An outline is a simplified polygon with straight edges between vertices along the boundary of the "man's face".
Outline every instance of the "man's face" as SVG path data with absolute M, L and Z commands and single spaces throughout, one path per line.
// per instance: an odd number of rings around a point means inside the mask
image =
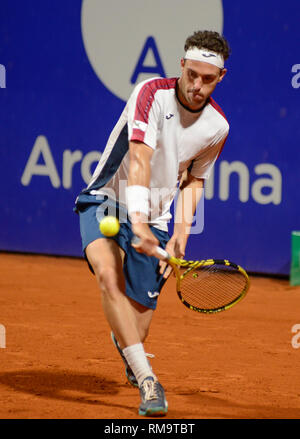
M 179 88 L 179 96 L 183 103 L 191 109 L 196 110 L 202 107 L 207 99 L 213 92 L 216 86 L 223 78 L 226 72 L 226 69 L 221 70 L 221 69 L 211 64 L 199 61 L 189 60 L 183 60 L 182 58 L 181 63 L 182 74 L 178 82 Z

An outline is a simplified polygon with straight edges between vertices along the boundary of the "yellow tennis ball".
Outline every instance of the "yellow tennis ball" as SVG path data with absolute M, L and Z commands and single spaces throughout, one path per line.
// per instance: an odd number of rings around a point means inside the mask
M 99 228 L 102 234 L 109 237 L 116 235 L 119 232 L 120 228 L 120 224 L 117 218 L 113 216 L 105 216 L 101 221 L 99 225 Z

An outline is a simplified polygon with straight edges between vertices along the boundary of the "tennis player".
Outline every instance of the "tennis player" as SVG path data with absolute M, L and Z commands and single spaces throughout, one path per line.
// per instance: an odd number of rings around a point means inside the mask
M 164 390 L 148 361 L 143 344 L 147 336 L 159 295 L 171 269 L 155 257 L 155 246 L 160 245 L 175 257 L 183 257 L 197 204 L 202 195 L 203 187 L 223 147 L 229 131 L 229 125 L 221 109 L 211 97 L 215 88 L 223 79 L 226 72 L 224 61 L 229 57 L 230 49 L 226 40 L 215 31 L 199 31 L 187 38 L 184 48 L 185 53 L 181 61 L 181 76 L 177 78 L 153 78 L 142 82 L 135 87 L 119 120 L 111 133 L 104 151 L 87 188 L 81 192 L 76 201 L 76 209 L 79 213 L 83 250 L 91 271 L 95 274 L 100 289 L 103 310 L 111 329 L 112 340 L 123 360 L 128 381 L 139 388 L 141 400 L 138 413 L 143 416 L 166 415 L 168 408 Z M 106 214 L 118 216 L 121 224 L 120 231 L 115 237 L 107 238 L 99 231 L 99 223 Z M 168 224 L 171 218 L 170 208 L 179 186 L 179 193 L 172 237 L 168 236 Z M 138 244 L 133 246 L 131 242 L 134 235 L 140 239 Z

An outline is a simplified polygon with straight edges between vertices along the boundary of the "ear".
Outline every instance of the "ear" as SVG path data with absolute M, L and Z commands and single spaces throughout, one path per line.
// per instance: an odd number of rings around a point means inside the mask
M 221 82 L 223 79 L 226 73 L 227 73 L 227 69 L 225 68 L 223 69 L 222 70 L 220 76 L 218 80 L 218 82 Z
M 183 69 L 185 64 L 185 62 L 184 58 L 181 58 L 181 69 Z

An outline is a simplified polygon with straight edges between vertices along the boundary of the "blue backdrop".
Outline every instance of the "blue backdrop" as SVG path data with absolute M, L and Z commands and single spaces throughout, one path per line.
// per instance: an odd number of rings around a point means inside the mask
M 92 69 L 84 47 L 80 23 L 82 2 L 78 0 L 29 0 L 25 1 L 2 0 L 0 7 L 0 63 L 5 69 L 5 78 L 0 89 L 0 183 L 1 193 L 0 216 L 0 250 L 81 256 L 81 246 L 78 219 L 72 210 L 76 196 L 86 184 L 84 180 L 93 169 L 110 133 L 126 103 L 106 88 Z M 187 257 L 225 257 L 241 264 L 250 271 L 264 273 L 288 274 L 290 263 L 290 231 L 300 229 L 299 160 L 300 119 L 299 104 L 300 85 L 299 24 L 299 0 L 272 0 L 244 2 L 237 1 L 223 1 L 224 21 L 223 33 L 232 45 L 232 55 L 227 65 L 229 72 L 213 96 L 224 110 L 231 127 L 226 145 L 215 167 L 214 177 L 206 194 L 204 231 L 190 240 L 187 251 Z M 26 166 L 30 157 L 35 166 L 35 174 L 31 176 Z

